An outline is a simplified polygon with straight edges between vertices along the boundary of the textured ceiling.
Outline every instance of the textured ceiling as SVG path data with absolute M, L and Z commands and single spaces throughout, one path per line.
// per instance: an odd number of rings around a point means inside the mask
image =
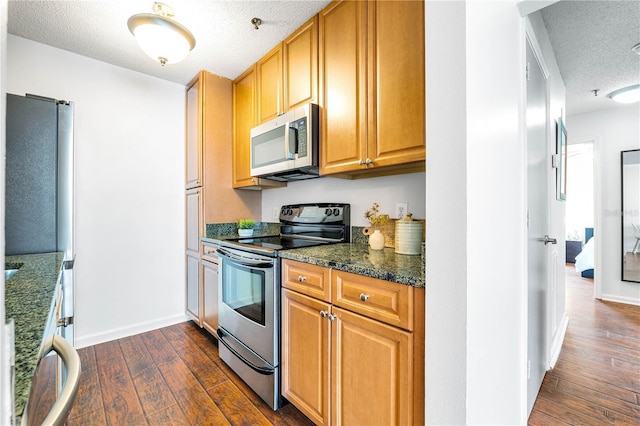
M 566 115 L 574 115 L 586 112 L 604 109 L 621 105 L 606 97 L 610 92 L 623 87 L 640 83 L 640 56 L 630 49 L 640 42 L 640 1 L 635 0 L 619 1 L 570 1 L 564 0 L 542 9 L 541 14 L 551 42 L 566 89 Z M 592 91 L 599 89 L 599 93 L 596 98 Z
M 196 39 L 196 46 L 183 62 L 163 67 L 142 52 L 127 27 L 127 21 L 130 16 L 140 13 L 151 13 L 153 0 L 34 1 L 10 0 L 8 12 L 8 33 L 102 61 L 185 85 L 203 68 L 216 74 L 232 79 L 236 77 L 307 20 L 316 14 L 328 4 L 329 0 L 283 1 L 246 1 L 170 0 L 162 1 L 173 8 L 175 15 L 174 19 L 188 28 Z M 257 31 L 250 22 L 253 17 L 261 18 L 263 23 Z
M 301 1 L 265 0 L 259 1 L 165 0 L 174 10 L 176 20 L 189 28 L 196 38 L 196 46 L 182 63 L 162 67 L 142 52 L 127 28 L 127 19 L 134 14 L 151 12 L 152 0 L 31 1 L 9 0 L 8 29 L 9 33 L 86 56 L 181 84 L 186 84 L 201 69 L 233 79 L 261 57 L 285 37 L 328 4 L 330 0 L 307 0 Z M 640 57 L 629 49 L 640 41 L 640 1 L 586 1 L 564 0 L 542 9 L 541 14 L 548 31 L 566 88 L 568 116 L 618 105 L 605 96 L 612 91 L 621 87 L 640 83 Z M 249 21 L 254 17 L 259 17 L 265 23 L 256 31 Z M 601 90 L 598 98 L 592 95 L 594 89 Z

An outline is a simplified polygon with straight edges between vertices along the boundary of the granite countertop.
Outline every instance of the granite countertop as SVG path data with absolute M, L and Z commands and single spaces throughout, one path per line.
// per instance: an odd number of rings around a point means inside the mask
M 12 318 L 14 322 L 15 348 L 15 405 L 16 415 L 21 415 L 23 411 L 30 392 L 31 382 L 35 372 L 38 360 L 38 355 L 43 339 L 46 326 L 53 304 L 53 300 L 64 257 L 62 252 L 51 253 L 5 256 L 5 269 L 14 269 L 19 266 L 18 272 L 5 283 L 5 310 L 6 320 Z
M 283 250 L 279 252 L 280 257 L 331 268 L 361 275 L 416 287 L 425 287 L 424 259 L 419 255 L 408 255 L 396 254 L 394 248 L 385 248 L 381 250 L 373 250 L 365 243 L 341 243 L 328 245 L 310 247 L 288 250 Z
M 354 242 L 310 247 L 278 251 L 281 258 L 286 258 L 335 269 L 416 287 L 425 287 L 425 262 L 423 257 L 419 255 L 408 255 L 396 254 L 394 248 L 385 248 L 381 250 L 371 250 L 367 242 L 367 238 L 363 236 L 361 227 L 353 227 L 352 232 Z M 222 241 L 238 238 L 236 224 L 207 224 L 206 236 L 199 239 L 203 242 L 216 244 Z M 259 223 L 254 230 L 254 237 L 279 235 L 279 224 L 267 223 Z

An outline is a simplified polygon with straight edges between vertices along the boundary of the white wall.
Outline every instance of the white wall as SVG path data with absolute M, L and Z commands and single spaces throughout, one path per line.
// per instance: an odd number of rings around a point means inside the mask
M 463 2 L 430 2 L 425 3 L 427 134 L 427 173 L 426 270 L 427 278 L 425 356 L 425 417 L 427 425 L 466 424 L 467 378 L 466 360 L 467 356 L 467 203 L 466 102 L 465 7 Z
M 426 392 L 426 420 L 428 424 L 526 424 L 526 308 L 525 251 L 526 243 L 524 111 L 524 22 L 518 15 L 515 2 L 479 2 L 427 2 L 427 157 L 427 223 Z
M 526 418 L 526 294 L 525 279 L 526 213 L 524 121 L 524 20 L 519 16 L 515 1 L 466 1 L 467 169 L 467 351 L 467 424 L 523 424 Z M 460 249 L 461 241 L 450 242 Z
M 621 235 L 620 212 L 621 207 L 620 174 L 620 152 L 624 150 L 640 149 L 640 104 L 633 104 L 590 113 L 581 114 L 567 117 L 567 137 L 569 142 L 595 141 L 595 157 L 600 172 L 596 176 L 595 191 L 600 194 L 600 203 L 596 194 L 596 208 L 599 212 L 601 219 L 600 227 L 596 229 L 596 257 L 600 257 L 600 275 L 596 269 L 596 278 L 599 282 L 600 298 L 607 300 L 640 305 L 640 284 L 621 281 Z
M 74 102 L 76 157 L 76 221 L 75 225 L 76 271 L 76 308 L 75 315 L 76 345 L 81 347 L 174 323 L 184 319 L 184 126 L 185 106 L 183 86 L 165 81 L 21 38 L 9 34 L 7 61 L 7 92 L 21 95 L 30 93 Z
M 351 204 L 351 226 L 370 226 L 364 215 L 365 211 L 376 201 L 380 206 L 380 212 L 389 214 L 395 218 L 395 203 L 408 202 L 408 212 L 412 212 L 414 218 L 425 219 L 425 173 L 414 173 L 401 175 L 352 180 L 328 177 L 324 177 L 296 182 L 289 182 L 287 187 L 264 190 L 262 194 L 262 221 L 277 222 L 278 218 L 274 216 L 274 208 L 278 211 L 281 206 L 285 204 L 311 202 L 334 202 Z

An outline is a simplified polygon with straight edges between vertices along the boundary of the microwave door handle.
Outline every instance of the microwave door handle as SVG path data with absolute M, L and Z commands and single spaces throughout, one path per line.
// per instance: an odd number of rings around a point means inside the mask
M 294 159 L 296 154 L 298 154 L 298 132 L 295 127 L 291 127 L 289 123 L 287 124 L 288 130 L 286 148 L 287 149 L 286 158 L 289 159 Z

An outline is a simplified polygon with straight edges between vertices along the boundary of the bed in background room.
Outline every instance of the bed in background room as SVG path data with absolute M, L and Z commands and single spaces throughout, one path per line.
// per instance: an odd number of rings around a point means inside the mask
M 585 228 L 585 237 L 586 243 L 583 247 L 581 252 L 575 257 L 575 265 L 576 271 L 580 273 L 582 277 L 589 278 L 594 278 L 594 249 L 595 241 L 593 228 Z

